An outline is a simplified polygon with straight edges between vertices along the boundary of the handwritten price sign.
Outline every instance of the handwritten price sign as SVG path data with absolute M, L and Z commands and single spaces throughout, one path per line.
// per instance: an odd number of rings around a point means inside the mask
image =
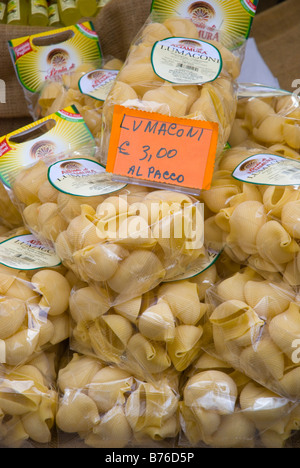
M 106 171 L 114 174 L 116 179 L 132 182 L 140 181 L 141 185 L 149 185 L 167 187 L 180 188 L 184 191 L 196 194 L 201 190 L 210 188 L 214 168 L 218 137 L 218 124 L 216 123 L 170 117 L 159 114 L 130 109 L 120 106 L 115 106 Z

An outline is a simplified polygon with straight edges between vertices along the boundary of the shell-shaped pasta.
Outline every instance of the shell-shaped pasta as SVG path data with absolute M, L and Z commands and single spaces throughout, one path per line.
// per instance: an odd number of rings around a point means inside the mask
M 44 237 L 47 240 L 54 242 L 59 234 L 67 228 L 67 224 L 63 217 L 59 214 L 58 205 L 55 203 L 43 203 L 38 209 L 38 223 L 40 235 Z
M 157 385 L 142 382 L 129 396 L 125 408 L 125 413 L 128 421 L 135 435 L 138 433 L 142 433 L 150 435 L 148 431 L 152 428 L 160 428 L 176 415 L 178 408 L 178 396 L 170 386 L 163 382 L 162 382 Z
M 171 360 L 166 350 L 165 346 L 158 342 L 152 342 L 145 337 L 139 333 L 135 333 L 131 338 L 128 343 L 127 350 L 127 358 L 130 366 L 133 359 L 133 366 L 136 362 L 142 370 L 147 373 L 155 374 L 166 371 L 171 365 Z
M 192 277 L 189 281 L 193 283 L 196 283 L 198 287 L 198 294 L 199 300 L 204 302 L 206 293 L 207 290 L 214 285 L 217 279 L 218 275 L 217 270 L 215 265 L 211 265 L 209 268 L 193 278 Z
M 170 32 L 163 24 L 159 23 L 150 23 L 143 29 L 142 34 L 142 42 L 145 43 L 154 44 L 155 42 L 163 39 L 169 37 Z
M 140 61 L 128 61 L 126 65 L 122 69 L 119 74 L 118 79 L 122 82 L 126 83 L 131 86 L 138 95 L 142 96 L 146 92 L 152 87 L 153 87 L 155 82 L 160 83 L 163 81 L 155 74 L 152 65 L 148 60 L 142 56 Z M 125 95 L 122 101 L 125 102 Z
M 163 25 L 170 31 L 171 35 L 179 37 L 194 38 L 198 38 L 199 35 L 196 27 L 192 21 L 188 19 L 186 19 L 179 17 L 172 17 L 164 21 Z
M 244 271 L 238 272 L 226 279 L 222 281 L 218 284 L 216 288 L 216 292 L 218 296 L 223 301 L 231 300 L 232 299 L 244 302 L 248 302 L 248 304 L 252 307 L 254 306 L 246 300 L 244 292 L 245 285 L 252 279 L 255 285 L 257 280 L 258 281 L 262 279 L 255 271 L 250 268 L 246 268 Z
M 284 312 L 280 314 L 273 318 L 269 325 L 269 332 L 272 339 L 281 350 L 284 353 L 293 361 L 293 354 L 295 350 L 293 347 L 294 341 L 300 339 L 300 315 L 299 306 L 295 302 L 291 302 L 289 308 Z
M 243 119 L 240 119 L 236 118 L 233 122 L 233 123 L 229 139 L 228 140 L 229 144 L 233 147 L 235 147 L 240 146 L 243 142 L 247 140 L 250 134 L 250 132 L 247 128 Z
M 168 353 L 176 370 L 180 372 L 184 370 L 199 356 L 201 348 L 201 338 L 203 334 L 203 329 L 201 326 L 187 325 L 180 325 L 175 328 L 175 336 L 173 341 L 167 343 L 167 347 Z
M 274 264 L 279 266 L 282 264 L 290 262 L 300 250 L 299 246 L 295 241 L 278 221 L 272 220 L 264 224 L 258 232 L 256 240 L 257 250 L 261 257 Z
M 200 408 L 209 411 L 213 411 L 221 415 L 229 414 L 234 412 L 238 394 L 236 385 L 232 378 L 223 372 L 215 370 L 210 370 L 198 373 L 189 379 L 184 388 L 183 394 L 185 405 L 193 409 L 194 410 Z
M 122 316 L 112 314 L 110 315 L 106 315 L 99 317 L 89 329 L 89 334 L 92 346 L 97 356 L 108 362 L 114 363 L 118 363 L 121 357 L 129 344 L 130 339 L 133 333 L 133 328 L 131 323 Z
M 39 336 L 38 345 L 39 347 L 43 347 L 45 345 L 50 342 L 54 335 L 54 326 L 53 322 L 47 319 L 41 319 L 43 320 L 38 320 L 39 332 Z
M 203 317 L 207 310 L 205 305 L 200 303 L 197 284 L 184 280 L 186 281 L 181 281 L 171 284 L 165 284 L 160 287 L 158 293 L 159 297 L 163 298 L 169 305 L 174 316 L 181 322 L 188 325 L 195 325 Z
M 131 297 L 135 297 L 155 287 L 164 277 L 166 272 L 161 262 L 155 254 L 146 250 L 134 250 L 129 256 L 122 261 L 113 277 L 108 280 L 108 284 L 112 290 L 124 296 L 124 301 L 126 296 L 131 295 Z
M 47 181 L 43 183 L 38 192 L 38 197 L 41 202 L 41 203 L 45 203 L 49 202 L 51 203 L 55 203 L 57 202 L 58 192 L 50 183 L 48 180 Z
M 280 116 L 275 114 L 276 115 L 271 115 L 265 118 L 258 128 L 254 128 L 253 131 L 254 138 L 259 142 L 265 144 L 266 146 L 270 146 L 276 144 L 284 142 L 283 131 L 283 126 L 285 122 L 284 118 Z
M 200 95 L 198 86 L 194 85 L 182 85 L 178 86 L 174 86 L 174 89 L 182 93 L 188 97 L 187 105 L 187 109 L 186 113 L 189 113 L 190 108 L 194 102 L 198 99 L 199 95 Z
M 241 146 L 233 147 L 223 153 L 219 166 L 219 170 L 223 171 L 223 170 L 227 171 L 231 174 L 235 170 L 238 165 L 251 156 L 253 156 L 259 152 L 257 148 L 252 149 Z
M 33 303 L 37 303 L 38 301 L 39 295 L 35 292 L 34 292 L 31 284 L 26 276 L 25 275 L 24 280 L 19 274 L 19 276 L 11 285 L 7 290 L 5 294 L 8 297 L 18 299 L 21 301 Z
M 40 306 L 48 308 L 48 315 L 53 316 L 59 315 L 63 313 L 68 309 L 69 305 L 69 300 L 71 289 L 69 284 L 66 278 L 61 274 L 55 271 L 51 270 L 42 270 L 32 276 L 32 283 L 38 292 L 43 296 L 40 302 Z
M 245 109 L 245 119 L 249 128 L 252 129 L 255 127 L 259 127 L 262 122 L 269 116 L 275 116 L 275 111 L 272 106 L 268 103 L 260 99 L 255 98 L 253 99 L 249 99 L 246 104 Z
M 161 299 L 159 299 L 157 303 L 144 311 L 141 315 L 138 320 L 138 327 L 142 335 L 151 340 L 158 341 L 163 341 L 167 342 L 173 340 L 175 335 L 175 320 L 171 310 L 167 302 Z
M 5 340 L 6 362 L 7 364 L 12 366 L 19 365 L 29 359 L 36 349 L 39 339 L 39 329 L 29 329 L 22 329 L 10 337 Z
M 54 420 L 54 413 L 56 396 L 55 392 L 50 392 L 42 396 L 42 400 L 40 405 L 38 411 L 32 412 L 25 415 L 22 418 L 23 427 L 31 439 L 39 443 L 44 444 L 49 443 L 52 437 L 51 430 L 53 426 Z
M 292 237 L 296 239 L 300 239 L 300 200 L 296 200 L 292 201 L 285 203 L 282 209 L 281 216 L 281 221 L 283 226 L 286 230 Z
M 270 338 L 271 337 L 266 336 L 260 338 L 256 344 L 245 349 L 240 356 L 240 361 L 241 369 L 244 373 L 252 378 L 263 383 L 269 381 L 269 379 L 273 380 L 274 386 L 276 381 L 282 379 L 284 371 L 284 358 L 283 354 Z
M 171 84 L 165 83 L 163 85 L 156 89 L 151 90 L 146 92 L 143 97 L 143 101 L 148 101 L 163 104 L 167 104 L 169 108 L 169 115 L 176 117 L 181 117 L 187 115 L 188 103 L 188 96 L 182 92 L 173 88 Z
M 280 218 L 283 209 L 288 202 L 294 201 L 299 198 L 298 190 L 296 190 L 291 187 L 284 187 L 270 186 L 265 190 L 263 197 L 263 201 L 265 208 L 268 213 L 274 217 Z
M 4 340 L 18 331 L 22 324 L 25 318 L 27 310 L 24 302 L 18 299 L 10 298 L 0 297 L 0 339 Z
M 61 343 L 66 340 L 70 337 L 71 330 L 70 329 L 70 318 L 69 313 L 66 312 L 57 316 L 51 317 L 51 320 L 54 330 L 53 334 L 49 340 L 49 341 L 51 345 L 55 345 L 59 343 Z
M 81 215 L 82 211 L 82 205 L 86 204 L 87 199 L 83 197 L 76 197 L 66 194 L 59 192 L 57 199 L 57 203 L 59 211 L 65 220 L 69 223 L 75 218 Z M 96 210 L 97 206 L 103 201 L 103 197 L 99 196 L 95 197 L 89 197 L 88 200 L 89 206 Z
M 280 385 L 281 393 L 284 392 L 284 393 L 289 399 L 294 400 L 299 400 L 300 390 L 300 367 L 298 366 L 297 366 L 284 374 L 280 381 Z
M 81 206 L 81 214 L 72 220 L 67 227 L 66 231 L 70 243 L 74 246 L 74 250 L 76 251 L 92 244 L 97 244 L 101 239 L 97 230 L 96 226 L 93 222 L 94 211 L 92 207 Z
M 225 343 L 234 341 L 237 344 L 241 346 L 246 346 L 254 343 L 258 336 L 261 328 L 263 327 L 265 323 L 247 303 L 235 300 L 230 300 L 221 304 L 215 309 L 210 317 L 210 322 L 216 327 L 222 330 L 223 339 Z
M 38 193 L 41 186 L 48 180 L 47 175 L 48 169 L 45 163 L 40 159 L 39 162 L 33 166 L 20 172 L 16 178 L 12 186 L 13 191 L 15 195 L 20 202 L 25 204 L 26 206 L 32 203 L 39 203 Z
M 69 304 L 70 306 L 70 312 L 72 317 L 76 323 L 83 321 L 93 321 L 107 312 L 110 308 L 109 299 L 107 291 L 101 288 L 97 289 L 90 286 L 87 286 L 71 292 Z
M 118 405 L 109 411 L 101 418 L 101 422 L 93 428 L 93 432 L 88 434 L 84 439 L 86 444 L 94 448 L 125 448 L 129 442 L 132 436 L 132 432 L 130 426 L 124 413 L 124 409 Z
M 62 431 L 67 433 L 82 432 L 87 432 L 100 422 L 100 417 L 95 402 L 89 397 L 80 391 L 74 390 L 67 390 L 59 403 L 58 410 L 56 416 L 56 424 Z
M 245 416 L 255 423 L 256 427 L 261 431 L 263 431 L 270 428 L 281 421 L 286 418 L 291 409 L 290 403 L 287 399 L 280 396 L 260 385 L 255 382 L 249 382 L 241 392 L 239 399 L 242 411 Z
M 58 375 L 58 381 L 59 389 L 64 393 L 68 389 L 76 389 L 80 390 L 85 388 L 91 382 L 93 378 L 99 371 L 103 367 L 99 360 L 92 357 L 82 355 L 82 357 L 75 352 L 70 362 L 64 367 L 59 370 Z
M 248 254 L 254 254 L 257 252 L 256 241 L 257 236 L 262 226 L 264 226 L 266 222 L 266 215 L 264 207 L 260 202 L 254 201 L 246 201 L 237 206 L 231 216 L 229 221 L 230 227 L 230 232 L 226 240 L 230 244 L 235 244 Z
M 5 435 L 1 441 L 5 447 L 10 448 L 20 448 L 23 444 L 29 437 L 23 426 L 20 416 L 12 416 L 7 422 L 3 423 L 2 427 L 3 435 Z
M 128 256 L 128 252 L 123 247 L 110 243 L 100 244 L 92 245 L 76 252 L 73 257 L 76 264 L 81 272 L 83 278 L 87 277 L 87 278 L 97 282 L 105 282 L 114 276 L 117 271 L 122 260 Z
M 283 136 L 285 141 L 290 147 L 294 149 L 299 150 L 300 146 L 300 127 L 298 122 L 298 124 L 290 122 L 285 122 L 283 125 Z
M 138 296 L 138 297 L 122 303 L 114 305 L 114 308 L 117 313 L 128 319 L 131 323 L 136 323 L 138 317 L 141 309 L 142 301 L 142 296 Z
M 25 225 L 28 226 L 31 231 L 35 232 L 39 232 L 39 224 L 38 219 L 39 209 L 41 205 L 40 203 L 33 203 L 24 208 L 23 215 Z
M 210 441 L 210 447 L 229 448 L 254 448 L 255 432 L 255 425 L 246 417 L 241 413 L 236 412 L 236 413 L 231 414 L 223 417 L 220 426 L 217 431 L 213 436 Z
M 134 384 L 134 380 L 132 376 L 124 370 L 112 367 L 105 367 L 95 374 L 88 387 L 88 394 L 95 402 L 100 413 L 104 413 L 112 409 L 116 405 L 125 403 L 125 393 L 130 392 Z
M 263 317 L 267 320 L 272 319 L 274 316 L 279 314 L 287 309 L 291 301 L 294 300 L 294 292 L 289 286 L 282 282 L 280 283 L 274 283 L 267 281 L 248 281 L 244 288 L 244 293 L 246 301 L 257 313 L 261 317 Z

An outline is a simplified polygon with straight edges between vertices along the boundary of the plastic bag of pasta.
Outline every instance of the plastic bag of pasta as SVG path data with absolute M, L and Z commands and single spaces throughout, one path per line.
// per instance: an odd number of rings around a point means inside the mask
M 0 328 L 0 362 L 6 364 L 11 368 L 25 364 L 29 360 L 51 347 L 64 342 L 69 338 L 70 327 L 69 318 L 69 299 L 71 287 L 65 276 L 66 272 L 54 250 L 42 245 L 38 240 L 24 228 L 20 228 L 3 234 L 0 239 Z
M 7 208 L 3 216 L 8 220 L 14 221 L 10 213 L 9 207 L 12 206 L 14 214 L 16 208 L 19 213 L 16 219 L 20 220 L 20 214 L 23 221 L 29 228 L 33 227 L 30 221 L 33 207 L 45 202 L 55 218 L 55 207 L 53 193 L 55 191 L 48 179 L 48 167 L 57 160 L 86 155 L 95 160 L 96 149 L 95 140 L 82 117 L 74 106 L 70 106 L 40 120 L 15 131 L 1 138 L 1 161 L 0 165 L 1 179 L 6 192 L 2 197 Z M 53 231 L 57 228 L 54 221 Z M 43 216 L 42 225 L 45 221 L 45 216 Z M 50 240 L 44 235 L 45 241 Z
M 191 20 L 175 16 L 167 19 L 162 23 L 156 21 L 152 14 L 130 47 L 126 60 L 104 105 L 103 112 L 103 120 L 102 157 L 105 164 L 107 159 L 115 106 L 119 105 L 140 111 L 146 111 L 163 115 L 203 121 L 216 122 L 219 126 L 219 131 L 217 157 L 227 142 L 235 116 L 237 99 L 236 100 L 235 80 L 239 76 L 242 57 L 241 50 L 230 51 L 219 41 L 204 41 L 199 39 L 198 30 Z
M 251 266 L 267 278 L 280 275 L 292 286 L 299 286 L 299 268 L 298 264 L 299 252 L 299 217 L 298 213 L 299 199 L 300 168 L 299 161 L 295 158 L 287 157 L 268 148 L 264 148 L 256 143 L 247 141 L 244 145 L 232 148 L 223 154 L 218 169 L 214 175 L 211 190 L 203 192 L 201 198 L 207 208 L 205 226 L 206 243 L 216 247 L 221 244 L 234 261 Z
M 210 307 L 205 303 L 205 292 L 217 280 L 217 273 L 215 265 L 211 265 L 208 269 L 189 279 L 161 283 L 158 287 L 153 290 L 128 301 L 111 307 L 108 294 L 104 289 L 96 289 L 90 286 L 76 287 L 72 290 L 70 298 L 71 331 L 70 336 L 70 346 L 73 351 L 96 357 L 106 363 L 117 365 L 141 379 L 146 378 L 150 381 L 156 381 L 161 375 L 177 375 L 189 367 L 197 358 L 200 354 L 202 346 L 211 338 L 207 336 L 205 325 L 205 317 Z
M 212 343 L 205 347 L 206 351 L 218 358 L 224 360 L 235 369 L 240 371 L 261 385 L 291 401 L 300 402 L 299 375 L 299 307 L 296 289 L 291 287 L 280 275 L 271 279 L 266 279 L 250 267 L 245 267 L 238 272 L 220 281 L 207 292 L 207 299 L 213 309 L 208 319 L 212 332 Z
M 85 64 L 78 67 L 75 72 L 61 75 L 61 82 L 53 81 L 47 81 L 44 85 L 41 91 L 36 112 L 36 117 L 41 118 L 56 112 L 71 105 L 75 105 L 85 120 L 91 132 L 96 139 L 100 139 L 102 123 L 102 113 L 103 103 L 123 63 L 117 59 L 111 59 L 104 62 L 101 69 L 95 69 L 95 64 Z
M 273 392 L 232 367 L 229 363 L 203 352 L 196 364 L 186 373 L 181 392 L 182 396 L 180 403 L 180 416 L 181 430 L 179 441 L 179 447 L 244 448 L 280 448 L 292 446 L 291 439 L 299 429 L 299 404 L 291 402 L 286 398 Z
M 59 431 L 58 435 L 59 447 L 123 448 L 127 447 L 148 446 L 170 447 L 174 446 L 179 429 L 178 409 L 179 397 L 176 385 L 164 378 L 155 385 L 137 379 L 131 374 L 115 366 L 104 364 L 99 360 L 88 356 L 75 354 L 65 366 L 60 368 L 58 375 L 59 399 L 58 410 L 56 416 L 56 423 Z M 78 435 L 74 441 L 74 433 Z
M 44 111 L 57 96 L 58 92 L 63 99 L 62 86 L 68 83 L 72 89 L 72 84 L 81 77 L 82 73 L 101 67 L 102 55 L 99 39 L 91 22 L 85 22 L 80 24 L 10 40 L 8 44 L 11 57 L 19 82 L 23 88 L 30 115 L 35 121 L 42 116 Z M 59 106 L 54 112 L 61 109 L 67 106 Z
M 233 124 L 232 131 L 229 140 L 230 146 L 240 146 L 244 141 L 249 139 L 258 143 L 283 156 L 294 159 L 299 159 L 300 143 L 300 101 L 298 96 L 286 91 L 253 84 L 240 84 L 238 91 L 239 98 L 236 117 Z
M 22 225 L 22 217 L 18 210 L 10 198 L 3 184 L 1 182 L 0 185 L 0 221 L 3 226 L 6 230 L 12 229 Z
M 50 352 L 44 352 L 24 365 L 13 368 L 8 365 L 0 364 L 0 445 L 3 448 L 52 448 L 54 444 L 55 418 L 57 407 L 56 375 L 57 357 L 56 359 L 57 349 L 53 348 Z

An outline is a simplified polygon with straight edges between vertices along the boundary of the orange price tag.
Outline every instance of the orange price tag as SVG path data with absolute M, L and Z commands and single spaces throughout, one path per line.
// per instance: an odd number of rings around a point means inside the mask
M 125 180 L 130 183 L 138 183 L 162 188 L 171 187 L 187 192 L 197 194 L 203 189 L 209 189 L 212 181 L 218 137 L 218 123 L 165 116 L 160 114 L 131 109 L 120 106 L 115 106 L 106 171 L 114 174 L 116 180 Z

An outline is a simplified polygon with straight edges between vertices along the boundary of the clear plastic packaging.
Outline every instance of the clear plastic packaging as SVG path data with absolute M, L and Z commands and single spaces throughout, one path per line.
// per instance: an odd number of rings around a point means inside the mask
M 78 71 L 78 80 L 82 71 L 100 68 L 102 61 L 102 54 L 98 36 L 94 29 L 93 24 L 89 21 L 41 33 L 10 40 L 8 44 L 11 57 L 19 82 L 23 89 L 29 112 L 34 121 L 39 119 L 45 106 L 47 107 L 57 94 L 61 94 L 61 99 L 65 98 L 61 92 L 63 84 L 76 79 Z M 61 109 L 65 106 L 58 106 L 54 112 Z M 48 85 L 45 92 L 45 82 Z
M 155 384 L 139 380 L 130 374 L 115 366 L 109 366 L 96 359 L 75 353 L 67 364 L 58 371 L 59 401 L 56 422 L 58 430 L 58 441 L 59 447 L 73 447 L 112 448 L 116 449 L 132 447 L 174 447 L 176 438 L 179 431 L 179 396 L 176 383 L 163 379 Z
M 210 354 L 229 363 L 233 368 L 240 371 L 259 384 L 293 402 L 299 402 L 300 398 L 299 381 L 299 338 L 298 321 L 299 315 L 298 292 L 294 289 L 278 275 L 271 279 L 266 279 L 249 267 L 244 267 L 239 271 L 220 281 L 207 292 L 207 300 L 211 305 L 213 310 L 208 319 L 212 332 L 212 343 L 204 348 Z
M 146 378 L 150 382 L 156 381 L 160 378 L 167 375 L 178 375 L 189 367 L 201 353 L 201 348 L 207 341 L 205 325 L 205 317 L 210 307 L 204 301 L 206 290 L 217 280 L 217 271 L 215 265 L 211 265 L 208 269 L 189 279 L 163 283 L 153 290 L 126 302 L 110 307 L 108 295 L 105 290 L 96 289 L 90 286 L 74 286 L 70 298 L 71 331 L 70 336 L 70 348 L 79 353 L 96 357 L 106 363 L 116 365 L 131 373 L 140 379 Z
M 55 448 L 56 435 L 55 420 L 57 408 L 58 394 L 56 390 L 56 376 L 58 356 L 61 351 L 54 346 L 51 350 L 42 353 L 24 365 L 13 368 L 7 365 L 0 364 L 0 447 L 5 448 Z
M 264 148 L 257 143 L 248 140 L 243 145 L 231 148 L 223 154 L 218 169 L 214 175 L 211 190 L 202 193 L 200 198 L 206 206 L 205 233 L 205 241 L 207 245 L 219 249 L 223 247 L 230 257 L 238 263 L 251 266 L 266 278 L 281 276 L 289 284 L 293 287 L 299 286 L 299 270 L 298 265 L 299 249 L 298 216 L 297 211 L 299 204 L 299 185 L 300 181 L 297 154 L 292 157 L 290 148 L 288 157 L 281 154 L 282 145 L 276 145 L 271 148 Z
M 296 404 L 264 387 L 234 368 L 224 361 L 204 352 L 196 363 L 186 374 L 185 379 L 181 392 L 180 414 L 181 431 L 179 441 L 179 447 L 214 448 L 281 448 L 289 446 L 289 441 L 299 429 L 299 404 Z
M 83 117 L 93 136 L 100 141 L 102 122 L 102 110 L 105 95 L 98 99 L 96 94 L 88 94 L 81 85 L 83 78 L 91 90 L 95 90 L 101 86 L 112 86 L 114 75 L 110 74 L 104 75 L 109 71 L 113 70 L 117 74 L 123 63 L 115 58 L 102 63 L 102 69 L 95 69 L 95 64 L 86 64 L 79 66 L 74 73 L 63 74 L 61 78 L 61 82 L 53 81 L 47 81 L 41 90 L 37 108 L 35 112 L 36 118 L 41 118 L 51 114 L 70 105 L 75 105 L 78 110 Z
M 54 251 L 49 253 L 48 248 L 44 247 L 24 228 L 19 228 L 1 235 L 0 242 L 0 328 L 0 362 L 13 368 L 25 364 L 32 359 L 53 346 L 65 342 L 69 337 L 70 329 L 69 300 L 71 286 L 65 277 L 66 269 L 60 264 Z M 49 262 L 49 266 L 52 260 L 52 267 L 42 268 L 43 262 Z M 42 259 L 44 254 L 46 260 Z
M 219 124 L 218 156 L 227 142 L 235 116 L 237 102 L 235 80 L 239 76 L 243 53 L 243 46 L 232 52 L 219 42 L 215 41 L 200 41 L 196 26 L 190 20 L 179 17 L 173 17 L 166 20 L 162 23 L 156 22 L 151 15 L 148 20 L 130 47 L 126 60 L 104 105 L 103 116 L 102 163 L 106 164 L 114 112 L 114 106 L 119 105 L 128 108 L 151 112 L 174 117 L 182 117 L 190 119 L 215 122 Z

